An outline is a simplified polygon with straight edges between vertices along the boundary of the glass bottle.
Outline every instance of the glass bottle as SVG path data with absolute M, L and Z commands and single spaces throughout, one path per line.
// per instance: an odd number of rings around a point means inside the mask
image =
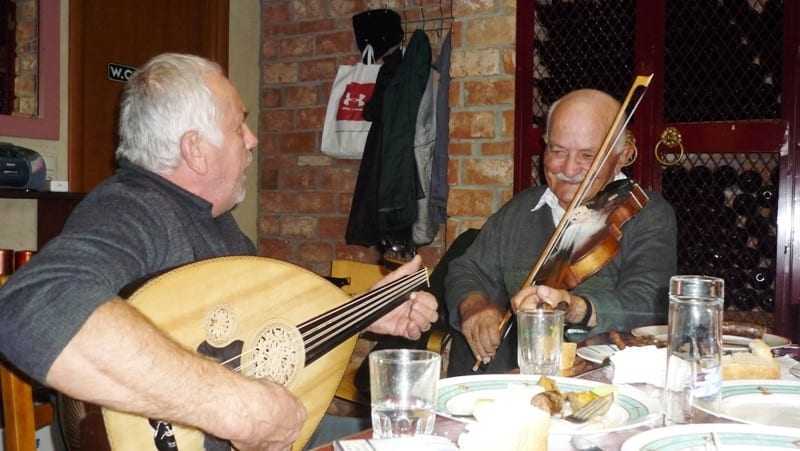
M 750 274 L 750 278 L 749 282 L 754 289 L 761 290 L 766 290 L 771 288 L 774 278 L 774 274 L 769 268 L 761 267 L 756 267 Z
M 741 190 L 747 193 L 757 193 L 763 182 L 761 175 L 757 172 L 753 170 L 747 170 L 739 174 L 738 178 L 737 183 Z
M 722 338 L 721 329 L 724 294 L 724 280 L 715 277 L 692 275 L 681 275 L 670 278 L 668 325 L 669 338 L 667 372 L 664 394 L 665 424 L 692 423 L 696 406 L 716 411 L 719 405 L 721 382 L 721 358 Z

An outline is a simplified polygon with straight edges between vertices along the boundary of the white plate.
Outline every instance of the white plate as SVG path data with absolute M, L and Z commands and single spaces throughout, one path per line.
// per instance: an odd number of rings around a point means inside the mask
M 657 325 L 635 328 L 630 333 L 635 336 L 653 336 L 662 341 L 666 342 L 668 338 L 668 331 L 666 325 Z M 723 335 L 723 350 L 736 350 L 743 347 L 747 347 L 753 339 L 751 338 L 732 335 Z M 771 334 L 765 334 L 763 340 L 769 347 L 776 347 L 785 345 L 791 343 L 787 338 Z
M 741 380 L 723 382 L 721 393 L 721 402 L 718 410 L 700 408 L 705 411 L 721 418 L 752 424 L 800 428 L 800 382 L 776 380 Z
M 670 451 L 715 449 L 724 450 L 749 451 L 772 450 L 797 450 L 797 443 L 800 438 L 800 429 L 734 424 L 696 424 L 675 426 L 653 429 L 634 435 L 623 443 L 620 451 Z M 713 446 L 716 439 L 717 447 Z
M 439 380 L 437 391 L 436 410 L 446 416 L 455 416 L 472 415 L 470 406 L 480 399 L 496 399 L 506 396 L 532 396 L 542 390 L 537 384 L 540 376 L 504 375 L 487 375 L 463 376 Z M 661 409 L 659 401 L 651 398 L 639 390 L 631 386 L 617 386 L 616 399 L 608 413 L 602 417 L 585 424 L 577 425 L 554 417 L 550 430 L 551 434 L 588 434 L 621 430 L 636 427 L 653 421 L 660 416 Z M 606 385 L 598 382 L 572 378 L 551 377 L 562 392 L 583 391 Z M 466 421 L 475 421 L 470 417 L 465 417 Z
M 585 346 L 577 349 L 577 355 L 585 360 L 595 363 L 602 364 L 605 359 L 620 350 L 616 345 L 594 345 L 592 346 Z
M 452 416 L 463 417 L 468 417 L 473 415 L 473 410 L 477 402 L 484 401 L 489 401 L 502 400 L 505 398 L 524 397 L 531 398 L 535 395 L 544 391 L 543 387 L 537 385 L 523 384 L 516 385 L 510 384 L 505 387 L 493 389 L 470 391 L 457 395 L 448 400 L 445 407 L 445 411 Z

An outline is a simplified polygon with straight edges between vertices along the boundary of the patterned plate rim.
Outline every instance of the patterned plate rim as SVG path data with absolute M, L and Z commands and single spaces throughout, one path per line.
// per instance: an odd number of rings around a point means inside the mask
M 739 396 L 761 394 L 766 396 L 778 394 L 783 395 L 793 395 L 800 396 L 800 382 L 781 380 L 738 380 L 723 382 L 721 390 L 721 396 L 723 400 Z M 697 408 L 717 417 L 753 425 L 770 426 L 733 416 L 697 405 Z
M 435 408 L 437 412 L 441 412 L 445 415 L 449 415 L 447 408 L 447 402 L 455 396 L 477 389 L 484 390 L 506 388 L 509 384 L 524 385 L 536 385 L 540 376 L 491 374 L 487 375 L 463 376 L 441 379 L 438 384 Z M 628 419 L 624 424 L 610 428 L 563 432 L 562 434 L 571 434 L 584 433 L 588 434 L 605 433 L 637 427 L 649 421 L 661 412 L 660 402 L 648 396 L 639 389 L 624 384 L 616 386 L 618 395 L 615 403 L 621 407 L 628 415 Z M 582 390 L 610 384 L 581 379 L 555 376 L 551 376 L 561 390 L 565 392 Z
M 797 444 L 800 439 L 800 429 L 770 426 L 715 423 L 707 424 L 681 425 L 653 429 L 636 434 L 625 441 L 621 447 L 621 451 L 678 451 L 693 447 L 702 449 L 711 439 L 711 432 L 716 433 L 720 446 L 753 445 L 755 449 L 771 448 L 790 449 L 797 449 Z

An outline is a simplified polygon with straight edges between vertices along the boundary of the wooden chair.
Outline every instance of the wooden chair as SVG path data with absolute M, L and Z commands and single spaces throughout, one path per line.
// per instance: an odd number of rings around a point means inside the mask
M 331 277 L 335 278 L 344 279 L 344 284 L 340 288 L 348 294 L 352 296 L 366 292 L 378 281 L 390 272 L 381 266 L 376 264 L 371 264 L 342 259 L 332 260 L 331 267 Z
M 0 362 L 0 384 L 2 388 L 4 451 L 36 451 L 36 430 L 51 424 L 53 419 L 53 408 L 51 403 L 35 403 L 33 397 L 33 390 L 30 379 L 15 370 L 10 368 L 4 363 Z

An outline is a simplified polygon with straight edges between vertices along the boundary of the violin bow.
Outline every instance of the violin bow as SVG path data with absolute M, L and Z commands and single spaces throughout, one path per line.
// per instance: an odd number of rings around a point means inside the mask
M 579 187 L 554 232 L 550 237 L 534 266 L 523 283 L 520 290 L 528 286 L 534 286 L 537 275 L 557 247 L 572 219 L 575 210 L 583 203 L 590 188 L 594 183 L 600 170 L 605 164 L 609 156 L 621 138 L 640 103 L 653 77 L 653 74 L 636 76 L 623 102 L 618 111 L 612 124 Z M 504 339 L 510 329 L 512 314 L 510 307 L 506 312 L 499 326 L 502 339 Z M 477 358 L 472 370 L 476 372 L 482 362 Z

